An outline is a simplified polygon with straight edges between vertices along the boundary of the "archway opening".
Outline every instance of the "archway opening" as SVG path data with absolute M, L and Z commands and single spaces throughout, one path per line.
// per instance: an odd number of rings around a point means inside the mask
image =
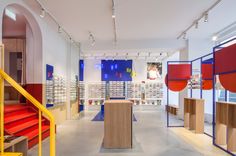
M 28 10 L 21 6 L 17 4 L 11 4 L 6 7 L 3 14 L 2 25 L 3 25 L 2 32 L 2 40 L 5 47 L 4 68 L 5 72 L 9 74 L 15 81 L 23 87 L 27 89 L 32 95 L 35 90 L 30 90 L 27 88 L 32 88 L 32 85 L 38 84 L 42 85 L 42 38 L 40 29 L 37 22 L 33 16 Z M 13 87 L 8 84 L 5 84 L 5 104 L 11 103 L 9 104 L 22 103 L 26 103 L 26 101 Z M 41 89 L 36 91 L 42 95 L 42 86 Z M 41 102 L 42 97 L 38 100 Z

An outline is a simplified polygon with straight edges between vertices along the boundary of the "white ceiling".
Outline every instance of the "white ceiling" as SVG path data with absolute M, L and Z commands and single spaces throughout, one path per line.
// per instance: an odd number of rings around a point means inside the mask
M 132 47 L 128 48 L 139 49 L 138 44 L 143 42 L 144 43 L 151 41 L 154 43 L 161 40 L 175 40 L 180 33 L 185 29 L 206 10 L 218 0 L 114 0 L 115 2 L 116 25 L 117 35 L 117 44 L 132 42 Z M 53 0 L 40 0 L 41 2 L 67 31 L 72 35 L 75 40 L 86 44 L 89 40 L 89 31 L 91 31 L 94 36 L 96 41 L 96 45 L 101 43 L 99 51 L 100 49 L 106 50 L 106 46 L 101 47 L 104 44 L 113 44 L 114 37 L 113 24 L 111 16 L 112 14 L 112 0 Z M 220 4 L 209 13 L 209 22 L 207 23 L 200 22 L 198 30 L 191 29 L 188 34 L 190 37 L 201 38 L 208 38 L 215 33 L 232 23 L 236 20 L 235 8 L 236 4 L 236 0 L 223 0 Z M 133 41 L 137 41 L 137 46 L 133 47 Z M 160 47 L 152 47 L 155 48 L 162 48 Z

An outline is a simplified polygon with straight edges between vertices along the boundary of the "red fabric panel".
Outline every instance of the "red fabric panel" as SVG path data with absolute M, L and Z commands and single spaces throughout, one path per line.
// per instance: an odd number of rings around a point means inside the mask
M 213 84 L 212 86 L 213 81 L 211 80 L 203 80 L 202 85 L 202 89 L 205 90 L 211 90 L 213 88 Z
M 204 64 L 200 65 L 202 66 L 202 79 L 212 79 L 213 77 L 213 64 Z
M 174 81 L 170 81 L 169 79 L 168 84 L 167 86 L 167 74 L 165 78 L 165 83 L 169 90 L 170 89 L 172 91 L 173 91 L 177 92 L 182 90 L 187 86 L 188 82 L 188 80 L 184 80 Z
M 229 92 L 233 92 L 236 93 L 236 73 L 231 73 L 229 74 L 223 74 L 219 75 L 219 79 L 221 84 L 225 89 L 231 91 Z
M 236 44 L 234 44 L 230 46 L 222 49 L 216 52 L 215 53 L 215 73 L 218 74 L 224 72 L 228 72 L 236 70 Z
M 168 75 L 169 75 L 168 79 L 171 80 L 182 79 L 185 80 L 183 79 L 187 80 L 190 79 L 191 73 L 191 64 L 169 64 L 168 67 Z

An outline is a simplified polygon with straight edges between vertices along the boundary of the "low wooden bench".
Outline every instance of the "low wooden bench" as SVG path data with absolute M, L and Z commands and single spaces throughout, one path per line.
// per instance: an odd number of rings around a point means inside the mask
M 166 111 L 170 113 L 170 114 L 177 115 L 178 109 L 179 109 L 178 106 L 174 105 L 166 105 Z
M 19 137 L 18 137 L 13 140 L 12 141 L 8 143 L 4 143 L 4 146 L 5 152 L 19 152 L 17 153 L 12 153 L 12 156 L 27 156 L 28 146 L 28 141 L 27 137 L 23 136 Z

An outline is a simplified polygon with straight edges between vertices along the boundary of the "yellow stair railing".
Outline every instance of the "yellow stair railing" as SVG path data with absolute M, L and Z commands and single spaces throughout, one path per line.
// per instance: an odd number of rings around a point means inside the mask
M 53 115 L 39 102 L 23 88 L 14 80 L 7 74 L 3 71 L 4 67 L 4 45 L 0 45 L 1 51 L 1 60 L 0 79 L 0 121 L 1 119 L 0 128 L 1 128 L 0 131 L 1 135 L 0 140 L 0 156 L 13 156 L 13 155 L 9 153 L 4 153 L 4 80 L 6 81 L 12 86 L 36 107 L 39 111 L 38 115 L 39 121 L 39 135 L 38 152 L 38 156 L 42 156 L 42 113 L 47 116 L 50 122 L 50 156 L 54 156 L 56 155 L 55 146 L 55 120 Z M 16 154 L 14 156 L 20 156 L 22 155 Z

